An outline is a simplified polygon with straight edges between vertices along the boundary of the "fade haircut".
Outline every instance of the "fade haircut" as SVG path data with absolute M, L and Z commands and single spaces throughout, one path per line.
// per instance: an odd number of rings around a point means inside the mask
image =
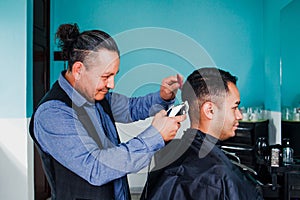
M 233 76 L 228 72 L 221 69 L 216 68 L 212 67 L 208 67 L 204 68 L 201 68 L 195 71 L 191 74 L 188 77 L 182 88 L 182 101 L 188 101 L 190 108 L 190 113 L 189 111 L 190 118 L 199 119 L 199 112 L 202 105 L 206 102 L 212 102 L 218 107 L 222 106 L 227 93 L 229 92 L 228 83 L 230 82 L 236 85 L 237 77 Z

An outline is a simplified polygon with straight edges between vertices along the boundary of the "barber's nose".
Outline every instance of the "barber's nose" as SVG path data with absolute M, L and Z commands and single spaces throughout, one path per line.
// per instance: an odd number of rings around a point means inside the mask
M 114 78 L 115 77 L 110 77 L 107 82 L 107 87 L 111 89 L 113 89 L 115 87 Z

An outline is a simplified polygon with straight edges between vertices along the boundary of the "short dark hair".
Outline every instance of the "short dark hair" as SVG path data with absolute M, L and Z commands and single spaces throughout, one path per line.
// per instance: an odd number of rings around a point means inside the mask
M 76 24 L 64 24 L 60 25 L 57 31 L 55 36 L 59 41 L 58 46 L 62 49 L 63 53 L 63 57 L 68 61 L 68 67 L 70 71 L 73 64 L 77 61 L 84 62 L 86 57 L 91 51 L 96 52 L 101 49 L 105 49 L 117 52 L 119 56 L 120 53 L 116 43 L 112 37 L 107 33 L 103 31 L 99 30 L 91 30 L 80 33 L 78 25 Z
M 236 85 L 237 77 L 233 76 L 229 72 L 213 67 L 205 67 L 194 71 L 193 73 L 189 75 L 186 81 L 183 86 L 182 91 L 182 101 L 188 101 L 192 111 L 195 108 L 198 112 L 200 108 L 205 102 L 210 101 L 214 102 L 217 106 L 221 106 L 224 101 L 227 92 L 229 91 L 228 84 L 230 82 Z

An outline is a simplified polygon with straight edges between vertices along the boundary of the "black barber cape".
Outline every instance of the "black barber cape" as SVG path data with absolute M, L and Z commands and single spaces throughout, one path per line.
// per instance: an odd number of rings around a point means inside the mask
M 195 129 L 188 129 L 180 140 L 173 141 L 160 151 L 156 153 L 154 160 L 155 166 L 148 175 L 148 179 L 145 186 L 141 199 L 153 199 L 157 200 L 161 199 L 165 200 L 169 199 L 188 200 L 196 199 L 203 200 L 230 200 L 240 200 L 263 199 L 260 194 L 254 183 L 249 181 L 240 169 L 232 163 L 222 151 L 218 144 L 218 140 Z

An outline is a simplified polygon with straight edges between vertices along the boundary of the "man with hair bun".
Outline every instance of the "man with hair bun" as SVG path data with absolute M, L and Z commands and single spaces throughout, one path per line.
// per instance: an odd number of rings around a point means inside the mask
M 81 32 L 76 24 L 63 24 L 57 29 L 56 37 L 59 41 L 59 45 L 68 64 L 68 69 L 60 74 L 59 78 L 54 84 L 51 89 L 42 99 L 32 116 L 30 124 L 30 133 L 36 145 L 41 157 L 44 170 L 51 188 L 51 200 L 89 199 L 97 200 L 108 199 L 125 200 L 130 198 L 126 174 L 136 172 L 147 166 L 154 152 L 164 147 L 165 143 L 173 139 L 186 116 L 167 117 L 165 110 L 174 103 L 175 94 L 182 83 L 182 76 L 173 76 L 163 79 L 160 91 L 136 98 L 129 98 L 117 93 L 109 92 L 109 90 L 114 88 L 114 79 L 119 70 L 120 54 L 117 45 L 111 36 L 101 30 L 92 30 Z M 121 143 L 114 122 L 127 123 L 145 119 L 154 115 L 152 123 L 147 129 L 125 143 Z
M 240 103 L 240 95 L 236 85 L 237 78 L 229 73 L 223 70 L 215 68 L 202 68 L 191 73 L 182 87 L 182 100 L 188 102 L 189 108 L 190 128 L 186 130 L 181 139 L 177 141 L 173 141 L 164 148 L 155 154 L 155 160 L 158 164 L 153 168 L 149 174 L 141 199 L 162 200 L 171 200 L 175 199 L 186 200 L 252 200 L 263 199 L 258 189 L 255 187 L 255 183 L 249 181 L 241 170 L 230 161 L 220 148 L 219 141 L 225 140 L 234 136 L 240 120 L 242 119 L 242 115 L 238 107 Z M 167 166 L 163 166 L 159 163 L 169 163 Z M 167 147 L 173 143 L 173 146 Z

